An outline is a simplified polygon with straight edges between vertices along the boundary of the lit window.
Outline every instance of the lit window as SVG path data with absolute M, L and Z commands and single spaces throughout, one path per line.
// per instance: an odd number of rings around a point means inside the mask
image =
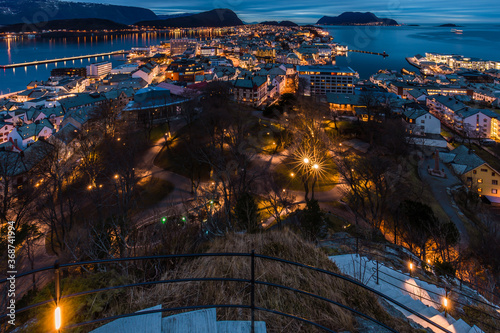
M 491 190 L 492 194 L 497 194 L 497 189 L 493 189 Z
M 483 183 L 483 179 L 478 179 L 477 182 L 479 183 Z
M 477 190 L 480 194 L 482 192 L 482 188 L 478 188 Z

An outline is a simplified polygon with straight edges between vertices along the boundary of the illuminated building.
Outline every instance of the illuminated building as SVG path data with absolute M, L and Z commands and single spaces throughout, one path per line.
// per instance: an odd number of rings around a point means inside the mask
M 349 67 L 332 66 L 328 65 L 326 66 L 297 66 L 297 70 L 300 79 L 305 79 L 304 84 L 304 95 L 308 96 L 313 95 L 324 95 L 328 92 L 350 94 L 354 94 L 355 84 L 355 79 L 359 76 L 354 70 Z

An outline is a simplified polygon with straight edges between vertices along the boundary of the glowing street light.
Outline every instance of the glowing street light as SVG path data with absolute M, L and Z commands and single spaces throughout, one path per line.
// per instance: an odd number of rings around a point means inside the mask
M 308 159 L 307 157 L 303 159 L 303 161 L 306 165 L 307 164 L 310 162 L 309 157 Z
M 294 173 L 290 173 L 290 175 L 292 178 L 296 175 Z
M 412 275 L 413 268 L 413 264 L 411 261 L 409 264 L 409 268 L 410 278 Z
M 318 164 L 314 164 L 313 167 L 313 169 L 318 170 L 319 169 L 319 165 Z
M 58 332 L 60 330 L 62 322 L 61 317 L 61 310 L 59 306 L 57 306 L 54 313 L 55 317 L 55 328 Z

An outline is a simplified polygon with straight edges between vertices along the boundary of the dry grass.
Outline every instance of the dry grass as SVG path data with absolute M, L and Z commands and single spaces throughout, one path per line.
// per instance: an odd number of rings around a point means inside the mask
M 256 259 L 256 279 L 284 285 L 311 292 L 349 306 L 370 315 L 402 332 L 413 332 L 412 328 L 402 320 L 390 316 L 378 303 L 374 296 L 362 289 L 344 281 L 319 273 L 300 268 L 262 259 Z M 283 258 L 336 272 L 339 272 L 334 263 L 330 261 L 324 253 L 311 243 L 307 243 L 290 231 L 276 231 L 262 234 L 233 234 L 214 241 L 209 245 L 206 252 L 249 252 L 253 249 L 256 253 Z M 207 304 L 250 304 L 250 289 L 247 284 L 232 282 L 195 282 L 160 285 L 148 290 L 134 291 L 134 295 L 129 295 L 140 309 L 156 304 L 163 304 L 163 308 Z M 281 311 L 317 322 L 333 330 L 358 332 L 356 320 L 350 312 L 329 303 L 303 295 L 272 287 L 256 285 L 256 306 Z M 196 277 L 194 278 L 218 277 L 250 279 L 250 257 L 203 257 L 194 260 L 184 261 L 176 270 L 163 275 L 163 279 Z M 264 312 L 257 312 L 257 319 L 266 321 L 268 332 L 320 332 L 310 325 Z M 218 320 L 248 320 L 250 315 L 248 310 L 218 309 Z

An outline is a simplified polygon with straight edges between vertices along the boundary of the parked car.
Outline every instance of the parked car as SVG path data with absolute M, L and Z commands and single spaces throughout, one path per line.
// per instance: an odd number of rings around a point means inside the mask
M 496 142 L 495 140 L 489 139 L 481 139 L 480 142 L 481 145 L 486 146 L 491 146 L 495 144 Z

